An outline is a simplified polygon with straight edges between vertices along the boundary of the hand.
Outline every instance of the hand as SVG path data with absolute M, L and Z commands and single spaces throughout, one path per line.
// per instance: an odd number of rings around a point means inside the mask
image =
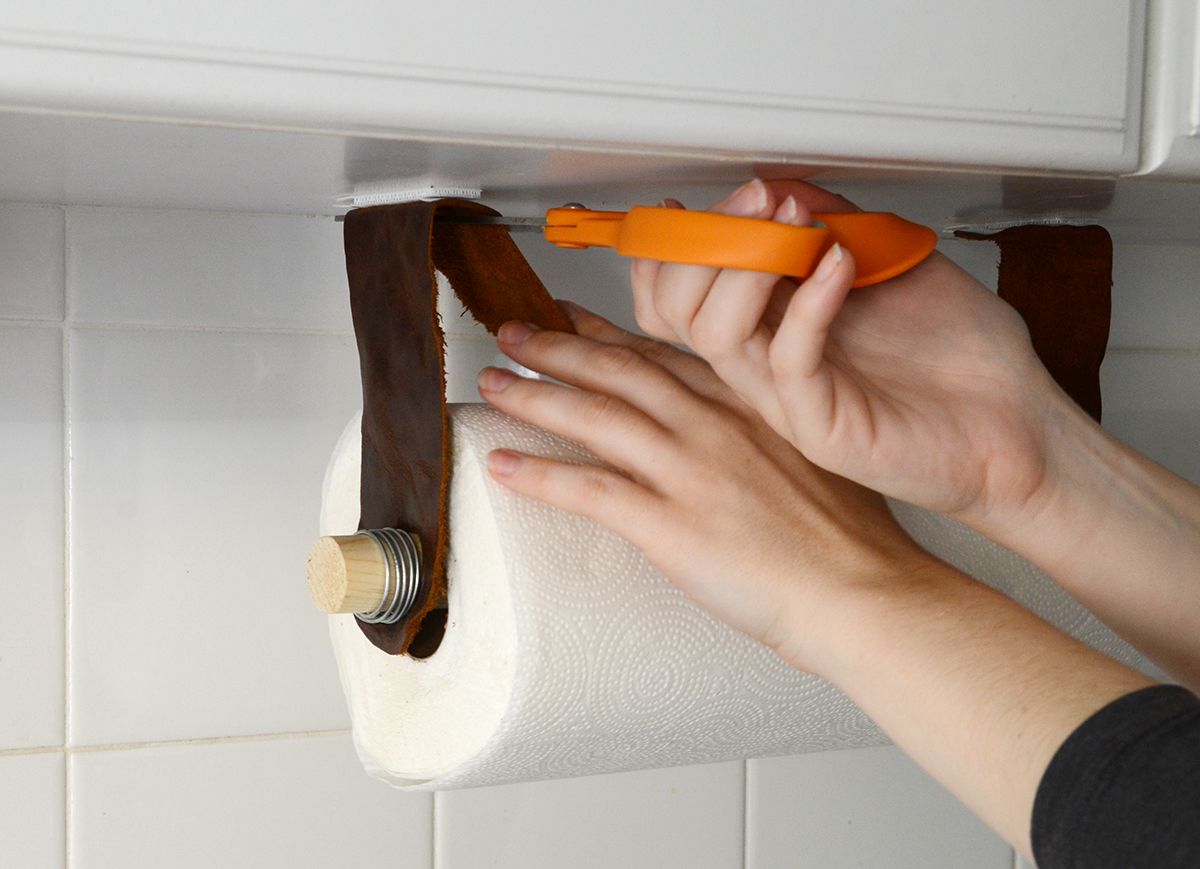
M 500 369 L 484 369 L 479 382 L 481 395 L 500 410 L 584 445 L 613 467 L 569 465 L 501 450 L 490 456 L 490 471 L 503 485 L 563 509 L 587 516 L 629 540 L 686 593 L 721 620 L 771 646 L 797 665 L 819 672 L 824 665 L 825 638 L 845 600 L 856 592 L 916 571 L 915 564 L 931 560 L 897 526 L 879 496 L 812 466 L 716 377 L 703 361 L 663 344 L 635 336 L 573 306 L 566 306 L 579 335 L 533 330 L 521 323 L 506 324 L 499 332 L 500 348 L 520 364 L 569 385 L 525 379 Z
M 886 283 L 851 291 L 853 257 L 832 250 L 801 287 L 776 275 L 639 261 L 633 267 L 634 302 L 639 324 L 653 335 L 687 343 L 779 432 L 819 466 L 891 496 L 955 517 L 1036 563 L 1092 611 L 1184 684 L 1200 686 L 1200 491 L 1107 435 L 1055 385 L 1032 351 L 1024 324 L 1012 309 L 939 254 Z M 807 225 L 811 211 L 853 211 L 846 201 L 802 182 L 751 182 L 713 210 Z
M 590 314 L 568 309 L 579 334 L 536 331 L 516 322 L 500 329 L 500 347 L 517 362 L 569 384 L 521 379 L 510 372 L 487 368 L 480 376 L 480 392 L 494 407 L 586 446 L 613 467 L 569 465 L 500 450 L 489 456 L 493 477 L 518 492 L 591 518 L 636 544 L 669 578 L 714 615 L 775 649 L 786 661 L 831 680 L 865 710 L 900 746 L 1028 856 L 1029 817 L 1037 785 L 1054 751 L 1081 721 L 1112 699 L 1150 682 L 1060 633 L 1003 596 L 920 551 L 896 526 L 879 496 L 812 466 L 696 358 L 662 344 L 635 337 Z
M 633 266 L 634 301 L 639 325 L 653 336 L 688 344 L 777 430 L 819 466 L 892 496 L 978 524 L 994 514 L 1021 510 L 1047 478 L 1047 431 L 1071 407 L 1036 358 L 1020 315 L 948 260 L 936 253 L 910 272 L 879 285 L 850 291 L 855 266 L 849 253 L 836 248 L 827 253 L 812 277 L 801 285 L 764 273 L 638 261 Z M 717 212 L 808 225 L 811 211 L 856 211 L 847 201 L 805 183 L 753 181 L 713 208 Z

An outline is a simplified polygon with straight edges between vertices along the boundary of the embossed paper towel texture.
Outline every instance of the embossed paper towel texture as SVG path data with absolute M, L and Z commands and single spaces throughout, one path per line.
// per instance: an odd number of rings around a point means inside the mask
M 499 446 L 575 462 L 595 462 L 585 450 L 480 405 L 452 406 L 454 469 L 452 483 L 449 623 L 443 645 L 429 660 L 390 656 L 370 645 L 349 616 L 332 617 L 331 632 L 361 760 L 371 773 L 396 785 L 425 789 L 456 788 L 879 744 L 887 740 L 843 694 L 816 677 L 796 671 L 768 649 L 714 619 L 686 598 L 624 541 L 586 520 L 515 495 L 492 482 L 485 470 L 486 453 Z M 1142 659 L 1027 562 L 947 519 L 903 505 L 893 505 L 901 521 L 923 545 L 1114 657 L 1138 665 Z M 322 514 L 322 533 L 351 533 L 357 525 L 358 420 L 349 425 L 330 464 Z

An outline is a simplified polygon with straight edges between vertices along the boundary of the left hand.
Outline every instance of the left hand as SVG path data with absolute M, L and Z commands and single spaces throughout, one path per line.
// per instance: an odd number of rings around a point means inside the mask
M 848 596 L 919 573 L 915 566 L 932 560 L 903 533 L 878 495 L 815 467 L 773 430 L 701 360 L 662 343 L 637 337 L 573 306 L 566 306 L 579 333 L 575 335 L 537 330 L 520 323 L 508 323 L 499 331 L 500 348 L 523 366 L 549 375 L 567 385 L 523 378 L 502 369 L 485 369 L 478 380 L 482 397 L 502 411 L 583 445 L 614 467 L 570 465 L 499 449 L 488 461 L 494 478 L 516 491 L 594 520 L 635 544 L 658 569 L 713 615 L 772 647 L 798 666 L 820 673 L 839 632 L 833 628 Z

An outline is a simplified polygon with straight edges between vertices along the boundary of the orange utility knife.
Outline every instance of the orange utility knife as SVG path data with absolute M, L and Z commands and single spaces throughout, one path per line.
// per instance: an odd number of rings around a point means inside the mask
M 938 237 L 933 230 L 888 213 L 853 212 L 813 214 L 814 225 L 799 227 L 765 220 L 662 207 L 636 207 L 628 211 L 593 211 L 577 204 L 550 209 L 543 218 L 492 216 L 454 216 L 454 222 L 508 226 L 510 230 L 542 231 L 549 242 L 564 248 L 610 247 L 622 255 L 670 262 L 768 272 L 802 279 L 810 275 L 821 257 L 835 242 L 851 252 L 856 264 L 855 287 L 870 286 L 901 274 L 924 260 L 933 251 Z

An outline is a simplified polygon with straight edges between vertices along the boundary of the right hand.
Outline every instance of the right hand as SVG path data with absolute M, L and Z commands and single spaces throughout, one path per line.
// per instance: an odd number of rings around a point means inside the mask
M 654 336 L 688 344 L 775 428 L 817 465 L 888 495 L 977 524 L 1025 509 L 1052 471 L 1047 444 L 1053 429 L 1072 413 L 1072 406 L 1039 363 L 1018 313 L 937 252 L 914 269 L 885 283 L 850 291 L 855 266 L 848 252 L 839 262 L 831 251 L 824 261 L 826 272 L 799 285 L 777 275 L 639 260 L 633 266 L 634 299 L 640 327 Z M 752 182 L 711 210 L 806 225 L 813 211 L 855 211 L 847 201 L 803 182 Z

